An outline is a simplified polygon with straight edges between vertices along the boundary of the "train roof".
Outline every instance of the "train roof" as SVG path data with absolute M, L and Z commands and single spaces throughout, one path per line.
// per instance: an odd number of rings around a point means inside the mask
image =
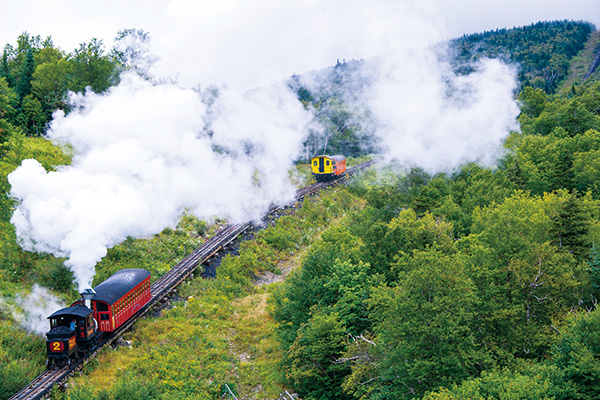
M 124 269 L 116 272 L 103 282 L 94 288 L 96 293 L 91 300 L 94 301 L 102 301 L 112 305 L 131 290 L 151 275 L 150 272 L 144 269 Z
M 341 155 L 330 155 L 332 156 L 326 155 L 318 155 L 312 158 L 326 157 L 327 158 L 333 159 L 339 162 L 345 160 L 345 156 Z
M 77 305 L 66 308 L 61 309 L 55 312 L 48 317 L 48 319 L 55 317 L 64 316 L 68 316 L 85 317 L 92 313 L 91 309 L 85 306 L 81 305 Z

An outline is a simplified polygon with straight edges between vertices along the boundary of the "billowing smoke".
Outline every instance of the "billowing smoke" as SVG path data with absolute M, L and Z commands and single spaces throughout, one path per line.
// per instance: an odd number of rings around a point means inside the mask
M 420 167 L 431 173 L 450 171 L 467 162 L 477 162 L 489 166 L 494 165 L 501 154 L 502 144 L 511 130 L 518 130 L 517 117 L 520 111 L 514 99 L 517 81 L 515 69 L 498 60 L 485 59 L 474 65 L 474 71 L 466 75 L 458 75 L 433 52 L 413 52 L 381 58 L 373 69 L 374 79 L 373 85 L 367 89 L 367 103 L 377 122 L 375 133 L 385 157 L 410 167 Z
M 390 161 L 405 168 L 419 167 L 430 173 L 451 172 L 466 162 L 478 162 L 487 166 L 493 166 L 502 154 L 502 144 L 511 130 L 518 130 L 517 118 L 519 109 L 514 98 L 517 82 L 515 68 L 495 59 L 484 59 L 470 66 L 471 73 L 459 74 L 454 71 L 442 46 L 428 46 L 421 48 L 409 48 L 368 60 L 348 62 L 324 72 L 307 74 L 299 78 L 300 84 L 315 93 L 328 93 L 344 100 L 356 117 L 349 123 L 360 127 L 366 147 L 377 149 L 384 161 Z M 341 76 L 345 81 L 340 85 Z
M 67 258 L 66 265 L 73 271 L 80 290 L 91 285 L 96 263 L 106 255 L 107 249 L 130 237 L 149 237 L 176 223 L 184 211 L 188 210 L 202 219 L 225 218 L 233 222 L 257 218 L 264 214 L 271 204 L 279 204 L 292 199 L 295 191 L 288 178 L 288 171 L 301 149 L 302 140 L 312 123 L 312 117 L 285 85 L 274 85 L 242 95 L 222 89 L 220 95 L 214 98 L 209 111 L 199 92 L 169 84 L 155 85 L 132 74 L 126 74 L 119 85 L 101 95 L 90 92 L 72 96 L 71 101 L 74 109 L 66 116 L 60 112 L 56 114 L 48 134 L 53 141 L 68 144 L 74 153 L 72 164 L 48 172 L 34 159 L 25 160 L 9 177 L 12 196 L 20 201 L 11 219 L 23 249 L 50 253 Z
M 217 97 L 169 84 L 155 85 L 131 74 L 123 76 L 120 84 L 102 95 L 88 93 L 71 96 L 73 111 L 66 116 L 57 112 L 48 135 L 54 141 L 68 144 L 74 153 L 73 164 L 48 173 L 36 160 L 27 160 L 9 176 L 11 195 L 20 201 L 12 219 L 22 246 L 28 250 L 48 252 L 67 259 L 66 265 L 73 270 L 80 289 L 91 284 L 96 263 L 106 255 L 107 249 L 129 237 L 148 237 L 174 224 L 186 209 L 203 219 L 219 217 L 237 221 L 260 217 L 272 203 L 282 203 L 292 198 L 294 191 L 287 172 L 302 151 L 303 140 L 313 127 L 313 115 L 302 107 L 291 90 L 283 85 L 265 86 L 244 94 L 220 88 Z M 241 53 L 218 41 L 204 40 L 215 52 L 195 52 L 189 45 L 186 54 L 202 54 L 202 61 L 182 63 L 196 71 L 205 67 L 218 71 L 230 71 L 230 79 L 244 77 L 246 69 L 266 71 L 274 64 L 326 55 L 333 61 L 340 57 L 367 58 L 355 74 L 346 77 L 350 89 L 341 99 L 370 117 L 362 125 L 385 156 L 407 167 L 420 166 L 429 172 L 448 171 L 469 160 L 493 164 L 509 131 L 516 128 L 517 107 L 514 100 L 515 72 L 499 61 L 483 60 L 467 75 L 457 75 L 433 45 L 438 39 L 439 14 L 430 8 L 431 2 L 420 0 L 401 2 L 386 0 L 373 4 L 358 1 L 342 2 L 299 2 L 292 10 L 272 0 L 262 3 L 287 14 L 286 22 L 269 20 L 272 13 L 260 11 L 260 19 L 252 20 L 243 13 L 239 14 L 248 25 L 229 24 L 233 29 L 227 37 L 228 42 L 245 39 Z M 177 2 L 185 6 L 182 24 L 192 30 L 201 25 L 195 17 L 196 3 Z M 277 57 L 255 65 L 247 60 L 262 60 L 261 48 L 277 43 Z M 301 83 L 312 90 L 317 84 L 315 74 L 300 74 Z M 269 37 L 264 40 L 250 40 L 257 29 Z M 317 30 L 304 21 L 320 20 Z M 311 40 L 292 45 L 307 34 Z M 282 31 L 277 40 L 271 40 L 275 31 Z M 300 73 L 315 63 L 301 65 Z M 204 35 L 182 35 L 196 39 Z M 180 43 L 175 36 L 169 43 Z M 226 58 L 236 54 L 235 62 Z
M 65 307 L 63 303 L 51 294 L 47 289 L 35 284 L 32 289 L 31 293 L 18 295 L 16 296 L 15 301 L 10 303 L 0 298 L 0 304 L 11 312 L 13 318 L 20 326 L 28 331 L 41 335 L 48 331 L 48 322 L 47 317 L 58 309 Z

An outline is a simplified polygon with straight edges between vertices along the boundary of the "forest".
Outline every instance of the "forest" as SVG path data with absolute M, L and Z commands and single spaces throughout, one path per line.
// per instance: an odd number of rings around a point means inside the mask
M 104 350 L 70 381 L 68 390 L 54 389 L 52 399 L 221 399 L 226 384 L 240 399 L 276 398 L 287 389 L 303 399 L 600 399 L 600 216 L 600 79 L 596 70 L 585 80 L 578 65 L 591 65 L 600 42 L 596 28 L 585 22 L 558 21 L 464 36 L 451 41 L 457 55 L 456 69 L 467 70 L 465 62 L 485 56 L 498 56 L 520 65 L 518 98 L 520 130 L 506 138 L 503 159 L 492 169 L 470 162 L 453 173 L 428 174 L 422 169 L 376 168 L 289 209 L 221 260 L 214 279 L 193 278 L 180 286 L 169 306 L 143 319 L 123 338 L 130 344 Z M 38 282 L 67 302 L 78 298 L 71 273 L 57 257 L 22 251 L 10 221 L 14 204 L 6 176 L 26 158 L 36 158 L 48 171 L 70 162 L 70 156 L 42 137 L 54 110 L 68 111 L 67 92 L 89 88 L 100 92 L 117 83 L 119 72 L 128 66 L 125 57 L 93 40 L 68 55 L 53 46 L 52 40 L 22 34 L 16 47 L 5 46 L 0 71 L 0 132 L 2 140 L 0 213 L 0 304 L 9 304 Z M 313 106 L 326 126 L 326 152 L 346 154 L 351 166 L 371 157 L 374 147 L 363 124 L 354 123 L 366 114 L 349 106 L 341 94 L 363 60 L 352 60 L 320 71 L 321 89 L 303 87 L 295 75 L 288 82 L 304 104 Z M 177 227 L 145 240 L 130 239 L 112 248 L 97 267 L 96 283 L 120 268 L 147 268 L 155 278 L 212 235 L 223 221 L 211 225 L 186 215 Z M 0 398 L 7 398 L 44 369 L 44 339 L 21 329 L 8 307 L 0 307 Z M 305 184 L 311 180 L 305 160 L 299 160 L 295 172 Z M 258 284 L 263 276 L 281 277 L 274 284 Z M 144 32 L 122 31 L 121 36 Z

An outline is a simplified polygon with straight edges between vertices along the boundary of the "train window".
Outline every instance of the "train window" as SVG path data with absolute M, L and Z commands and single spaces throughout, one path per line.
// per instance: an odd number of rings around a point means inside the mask
M 106 321 L 109 320 L 109 315 L 107 314 L 102 314 L 101 313 L 100 318 L 102 321 Z
M 326 162 L 326 166 L 329 166 L 330 165 L 330 161 L 328 159 Z
M 97 311 L 109 311 L 108 304 L 107 304 L 103 302 L 96 302 Z
M 316 166 L 317 166 L 318 163 L 317 160 L 315 160 L 313 165 Z

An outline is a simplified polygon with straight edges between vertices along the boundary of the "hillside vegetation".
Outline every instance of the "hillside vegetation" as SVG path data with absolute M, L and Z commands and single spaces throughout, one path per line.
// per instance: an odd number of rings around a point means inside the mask
M 584 47 L 594 27 L 587 22 L 557 21 L 555 22 L 541 22 L 517 29 L 499 29 L 478 34 L 466 35 L 459 39 L 451 41 L 458 55 L 458 60 L 473 60 L 482 57 L 502 57 L 509 61 L 518 63 L 520 67 L 519 79 L 523 87 L 530 86 L 543 89 L 549 93 L 553 93 L 568 74 L 570 62 Z
M 237 254 L 224 257 L 214 279 L 191 279 L 181 286 L 169 305 L 139 322 L 124 338 L 130 344 L 102 351 L 64 391 L 54 390 L 54 399 L 219 399 L 227 386 L 240 397 L 250 399 L 275 398 L 285 390 L 296 392 L 301 399 L 596 399 L 600 397 L 600 312 L 596 309 L 600 292 L 600 86 L 595 74 L 585 82 L 573 76 L 586 69 L 574 65 L 590 59 L 596 34 L 588 23 L 562 21 L 466 36 L 455 41 L 460 56 L 470 59 L 495 54 L 522 65 L 520 90 L 515 94 L 521 107 L 520 132 L 513 132 L 505 142 L 506 154 L 495 169 L 467 163 L 454 173 L 430 175 L 421 170 L 372 169 L 344 185 L 307 200 L 241 244 Z M 70 158 L 31 130 L 2 113 L 0 121 L 8 131 L 2 161 L 0 289 L 5 307 L 0 308 L 0 398 L 7 398 L 44 368 L 44 340 L 19 328 L 12 311 L 19 295 L 39 282 L 66 301 L 77 298 L 70 273 L 57 258 L 20 251 L 9 221 L 13 207 L 6 176 L 26 157 L 36 157 L 48 170 L 69 162 Z M 97 283 L 119 268 L 143 267 L 151 270 L 154 280 L 218 229 L 186 215 L 177 226 L 147 240 L 128 240 L 112 249 L 97 267 Z M 345 78 L 360 61 L 352 61 L 324 70 L 323 93 L 296 86 L 300 100 L 313 105 L 328 124 L 328 150 L 357 156 L 368 152 L 360 126 L 352 123 L 358 115 L 342 100 Z M 285 281 L 259 286 L 256 280 L 266 272 L 276 276 L 285 272 Z M 0 86 L 0 110 L 16 98 Z

